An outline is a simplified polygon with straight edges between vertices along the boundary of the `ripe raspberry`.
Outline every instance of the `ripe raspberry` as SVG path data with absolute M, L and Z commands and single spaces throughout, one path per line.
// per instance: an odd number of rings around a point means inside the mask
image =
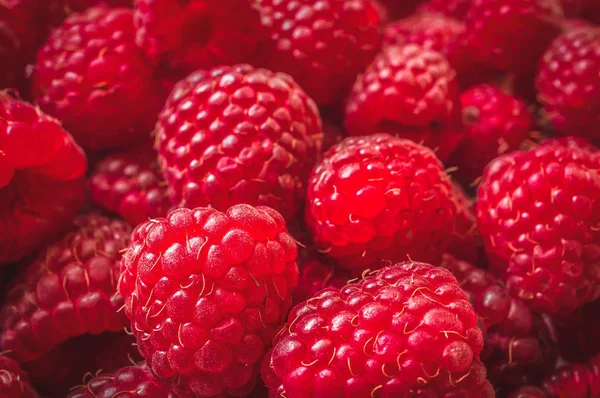
M 558 369 L 549 377 L 543 383 L 542 388 L 551 398 L 583 398 L 596 397 L 600 396 L 600 356 L 597 356 L 585 364 L 575 364 L 562 367 Z
M 31 386 L 29 379 L 26 373 L 20 368 L 18 363 L 6 356 L 0 354 L 0 396 L 7 398 L 37 398 L 38 396 Z
M 45 0 L 42 8 L 44 15 L 43 17 L 46 23 L 51 27 L 57 27 L 71 14 L 75 12 L 82 12 L 89 8 L 99 5 L 105 5 L 111 7 L 132 7 L 134 0 Z
M 570 362 L 584 362 L 589 360 L 594 356 L 600 353 L 600 326 L 600 318 L 596 315 L 600 313 L 600 300 L 596 300 L 584 305 L 565 318 L 555 320 L 556 329 L 561 356 L 566 360 Z
M 239 396 L 253 388 L 260 361 L 277 328 L 284 320 L 292 300 L 292 291 L 297 283 L 298 271 L 296 264 L 297 249 L 295 242 L 287 232 L 283 218 L 271 208 L 236 204 L 225 213 L 209 208 L 181 209 L 171 212 L 166 218 L 139 224 L 132 236 L 132 242 L 124 257 L 119 291 L 126 297 L 126 314 L 130 318 L 140 351 L 158 377 L 170 380 L 171 389 L 183 396 L 208 397 L 219 394 Z
M 75 219 L 73 231 L 61 240 L 47 247 L 26 269 L 22 276 L 17 280 L 0 312 L 2 327 L 0 342 L 3 350 L 10 350 L 10 356 L 21 362 L 34 360 L 70 338 L 86 334 L 99 334 L 106 331 L 120 331 L 127 323 L 123 313 L 116 313 L 125 301 L 116 292 L 121 251 L 128 244 L 131 227 L 124 222 L 97 216 L 86 216 Z
M 143 145 L 126 152 L 112 153 L 97 164 L 89 180 L 89 192 L 92 200 L 104 209 L 118 214 L 131 224 L 136 225 L 153 218 L 165 216 L 170 207 L 166 183 L 163 179 L 157 159 L 157 153 L 148 145 Z
M 69 16 L 61 26 L 53 31 L 45 45 L 38 52 L 34 77 L 34 94 L 37 102 L 44 111 L 60 119 L 81 145 L 91 149 L 115 148 L 133 143 L 148 135 L 152 128 L 162 101 L 158 85 L 142 51 L 135 46 L 134 36 L 133 13 L 130 9 L 99 6 Z
M 287 220 L 296 213 L 304 201 L 306 181 L 316 158 L 321 136 L 321 123 L 318 110 L 314 103 L 289 76 L 245 65 L 222 67 L 207 71 L 197 71 L 176 85 L 159 118 L 156 128 L 156 144 L 162 169 L 173 195 L 172 202 L 191 207 L 210 205 L 224 211 L 233 204 L 244 203 L 269 206 L 280 212 Z
M 264 378 L 272 396 L 303 397 L 313 396 L 350 397 L 380 397 L 437 396 L 494 397 L 493 390 L 486 378 L 486 369 L 478 359 L 483 346 L 483 335 L 477 324 L 477 316 L 452 275 L 448 271 L 423 263 L 405 262 L 381 270 L 376 274 L 341 289 L 329 288 L 294 308 L 288 318 L 290 323 L 283 326 L 274 341 L 274 347 L 263 368 L 273 372 Z
M 135 22 L 137 29 L 137 42 L 145 51 L 151 61 L 168 75 L 182 77 L 200 68 L 205 69 L 222 65 L 231 65 L 246 61 L 255 50 L 257 43 L 263 36 L 261 31 L 260 18 L 253 1 L 243 0 L 186 0 L 182 1 L 164 0 L 137 0 L 135 4 Z
M 458 166 L 457 174 L 460 180 L 466 183 L 471 183 L 482 175 L 483 170 L 488 163 L 503 153 L 517 149 L 528 136 L 533 127 L 533 118 L 525 103 L 517 98 L 505 93 L 499 88 L 490 84 L 484 84 L 473 87 L 462 94 L 461 99 L 464 130 L 464 136 L 450 160 L 450 164 Z
M 86 168 L 86 158 L 82 151 L 75 143 L 71 136 L 60 126 L 59 122 L 42 113 L 38 108 L 14 98 L 7 92 L 0 91 L 0 264 L 4 265 L 18 260 L 33 253 L 36 249 L 58 236 L 67 226 L 84 201 L 84 176 Z
M 97 374 L 82 385 L 70 392 L 67 398 L 106 398 L 121 397 L 133 398 L 152 397 L 175 398 L 175 395 L 171 393 L 165 385 L 153 379 L 151 374 L 145 363 L 145 361 L 135 366 L 127 366 L 120 369 L 116 372 L 112 374 L 103 373 Z
M 289 73 L 319 105 L 335 105 L 346 96 L 359 73 L 364 69 L 373 58 L 379 48 L 379 14 L 369 0 L 299 0 L 288 1 L 270 0 L 258 0 L 262 23 L 266 30 L 269 39 L 260 44 L 257 56 L 268 69 Z
M 559 34 L 563 16 L 562 9 L 558 0 L 473 0 L 466 17 L 466 41 L 473 58 L 489 68 L 495 70 L 521 73 L 525 74 L 534 71 L 539 58 L 555 36 Z
M 473 1 L 474 0 L 428 0 L 419 7 L 419 11 L 432 12 L 436 12 L 441 13 L 454 18 L 461 20 L 465 19 Z
M 449 270 L 457 279 L 460 286 L 468 297 L 487 330 L 484 347 L 481 357 L 488 370 L 488 378 L 494 386 L 500 386 L 504 389 L 537 382 L 554 369 L 558 352 L 556 344 L 552 341 L 550 331 L 539 316 L 533 315 L 529 309 L 522 301 L 510 297 L 506 290 L 491 273 L 445 254 L 441 266 Z
M 597 73 L 600 68 L 600 27 L 589 26 L 568 31 L 557 38 L 547 50 L 542 59 L 536 81 L 539 101 L 543 104 L 545 113 L 557 132 L 567 135 L 582 136 L 596 142 L 600 142 L 600 134 L 597 127 L 600 122 L 600 80 Z
M 534 311 L 551 313 L 566 313 L 600 296 L 600 169 L 600 151 L 590 145 L 581 147 L 576 141 L 562 141 L 550 140 L 528 152 L 517 151 L 497 158 L 488 165 L 484 173 L 483 181 L 478 190 L 477 214 L 479 226 L 493 270 L 502 276 L 511 294 L 527 303 Z
M 459 90 L 455 71 L 441 54 L 413 44 L 402 46 L 391 46 L 385 47 L 354 85 L 345 110 L 345 126 L 349 135 L 366 135 L 383 132 L 407 138 L 437 150 L 442 161 L 446 160 L 460 139 L 460 115 Z
M 474 212 L 474 200 L 466 194 L 459 184 L 453 183 L 452 188 L 457 210 L 452 229 L 452 234 L 447 252 L 457 258 L 463 260 L 476 264 L 484 257 L 483 250 L 483 244 L 477 228 L 476 216 Z
M 297 304 L 309 299 L 322 290 L 329 287 L 342 288 L 352 277 L 348 271 L 338 266 L 333 262 L 313 255 L 308 261 L 299 261 L 299 277 L 298 284 L 293 294 L 294 298 L 293 303 Z
M 404 0 L 400 1 L 396 0 L 378 0 L 386 7 L 388 14 L 392 20 L 394 20 L 409 16 L 411 14 L 416 10 L 418 4 L 424 0 Z
M 411 141 L 382 134 L 366 137 L 348 138 L 330 149 L 313 171 L 308 188 L 308 202 L 306 206 L 306 219 L 318 245 L 330 256 L 340 261 L 341 265 L 359 274 L 367 267 L 380 267 L 384 262 L 405 260 L 409 254 L 415 260 L 437 262 L 448 246 L 452 233 L 452 228 L 448 228 L 455 220 L 457 209 L 450 181 L 441 164 L 432 151 Z

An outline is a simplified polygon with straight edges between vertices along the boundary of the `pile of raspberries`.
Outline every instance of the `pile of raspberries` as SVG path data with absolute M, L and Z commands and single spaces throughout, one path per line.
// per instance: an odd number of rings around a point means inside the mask
M 0 0 L 0 398 L 600 398 L 600 0 Z

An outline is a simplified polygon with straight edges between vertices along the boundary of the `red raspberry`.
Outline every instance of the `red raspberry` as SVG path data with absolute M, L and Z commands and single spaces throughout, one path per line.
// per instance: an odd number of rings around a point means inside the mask
M 6 356 L 0 354 L 0 395 L 4 398 L 37 398 L 38 396 L 31 386 L 29 379 L 26 373 L 20 368 L 18 363 Z
M 555 36 L 560 33 L 560 25 L 563 19 L 562 9 L 558 0 L 473 0 L 466 17 L 466 40 L 472 57 L 492 70 L 515 72 L 525 74 L 534 71 L 539 58 Z
M 424 0 L 400 0 L 402 1 L 394 0 L 379 0 L 386 8 L 389 15 L 392 20 L 393 20 L 409 16 L 411 14 L 416 10 L 417 5 Z
M 570 362 L 585 362 L 600 353 L 600 326 L 600 317 L 597 316 L 600 312 L 600 300 L 596 300 L 582 306 L 567 317 L 555 320 L 556 329 L 561 356 L 566 360 Z
M 10 350 L 10 356 L 21 362 L 34 360 L 70 338 L 86 334 L 99 334 L 106 331 L 120 331 L 127 323 L 123 312 L 117 313 L 124 301 L 116 292 L 121 251 L 128 244 L 131 227 L 124 222 L 97 216 L 87 216 L 76 219 L 73 231 L 61 240 L 47 247 L 26 269 L 22 276 L 14 284 L 0 313 L 2 325 L 0 339 L 2 350 Z
M 463 138 L 450 159 L 450 164 L 458 166 L 457 174 L 464 183 L 471 183 L 480 176 L 488 163 L 503 153 L 517 149 L 522 142 L 527 139 L 533 127 L 533 118 L 525 103 L 519 99 L 504 92 L 499 88 L 490 84 L 483 84 L 471 88 L 463 93 L 461 97 L 464 132 Z
M 150 398 L 154 397 L 169 398 L 175 398 L 175 395 L 171 393 L 165 385 L 153 379 L 151 374 L 145 363 L 145 361 L 135 366 L 126 366 L 111 374 L 103 373 L 97 374 L 80 386 L 70 392 L 67 398 L 111 398 L 115 397 L 138 398 Z
M 474 200 L 466 194 L 459 184 L 452 183 L 453 193 L 457 210 L 453 225 L 451 237 L 447 252 L 459 259 L 471 262 L 477 264 L 480 259 L 486 256 L 482 255 L 483 248 L 483 244 L 477 228 L 476 216 L 474 212 Z
M 349 135 L 367 135 L 379 132 L 385 132 L 420 142 L 429 147 L 438 150 L 440 159 L 445 160 L 455 147 L 460 139 L 460 115 L 459 90 L 455 71 L 441 54 L 413 44 L 402 46 L 387 46 L 377 57 L 355 84 L 346 107 L 345 126 Z
M 596 397 L 600 396 L 600 354 L 588 362 L 583 364 L 576 364 L 564 366 L 558 369 L 549 377 L 543 383 L 542 388 L 551 398 L 583 398 Z
M 566 18 L 576 18 L 580 16 L 583 9 L 584 3 L 585 0 L 561 0 L 561 2 L 564 12 Z
M 99 6 L 69 16 L 61 26 L 53 31 L 45 45 L 38 51 L 34 80 L 34 93 L 38 104 L 46 112 L 62 120 L 65 126 L 82 146 L 92 149 L 114 148 L 130 144 L 149 134 L 154 124 L 162 99 L 152 71 L 143 54 L 135 45 L 135 33 L 132 10 Z
M 536 387 L 530 386 L 526 386 L 518 389 L 510 394 L 508 398 L 547 398 L 545 392 Z
M 581 14 L 583 17 L 597 25 L 600 24 L 600 3 L 596 0 L 583 0 L 584 4 L 582 13 Z
M 171 212 L 166 219 L 153 220 L 139 225 L 132 235 L 132 242 L 124 257 L 119 291 L 126 297 L 126 314 L 130 318 L 140 351 L 158 377 L 170 380 L 171 388 L 182 396 L 209 397 L 219 394 L 239 396 L 253 388 L 260 361 L 269 342 L 285 317 L 292 301 L 292 291 L 297 283 L 298 271 L 296 264 L 297 249 L 295 242 L 287 232 L 283 218 L 271 208 L 236 204 L 224 213 L 209 208 L 181 209 Z
M 105 5 L 111 7 L 132 7 L 134 0 L 43 0 L 44 4 L 42 9 L 44 14 L 44 20 L 52 27 L 57 27 L 71 14 L 75 12 L 82 12 L 89 8 L 99 5 Z
M 497 158 L 487 166 L 478 192 L 477 213 L 479 227 L 493 269 L 503 277 L 511 294 L 526 302 L 534 311 L 552 313 L 566 313 L 600 296 L 600 179 L 600 151 L 590 145 L 584 147 L 573 141 L 562 141 L 550 140 L 528 152 L 517 151 Z
M 481 357 L 488 370 L 488 378 L 494 386 L 499 386 L 503 389 L 537 382 L 554 369 L 558 352 L 556 343 L 552 341 L 550 331 L 539 316 L 533 315 L 529 309 L 522 301 L 510 297 L 507 291 L 490 272 L 476 267 L 466 262 L 457 260 L 453 256 L 445 255 L 441 266 L 449 270 L 455 277 L 487 329 L 484 347 Z
M 159 161 L 173 194 L 172 201 L 186 207 L 211 206 L 223 211 L 237 203 L 269 206 L 282 213 L 287 220 L 296 213 L 304 201 L 306 181 L 316 158 L 322 131 L 318 109 L 314 103 L 289 76 L 245 65 L 222 67 L 207 71 L 197 71 L 176 85 L 160 116 L 156 127 Z
M 0 91 L 0 265 L 13 262 L 33 253 L 36 249 L 58 236 L 67 226 L 84 201 L 84 176 L 86 168 L 86 158 L 82 151 L 75 143 L 71 136 L 60 126 L 59 122 L 42 113 L 38 108 L 14 98 L 6 92 Z
M 157 153 L 149 145 L 143 145 L 125 152 L 111 154 L 98 163 L 89 180 L 89 192 L 92 200 L 104 209 L 118 214 L 131 224 L 136 225 L 153 218 L 165 216 L 170 207 L 166 183 L 163 179 L 157 159 Z
M 600 142 L 600 134 L 597 127 L 600 122 L 600 80 L 597 73 L 600 68 L 600 27 L 589 26 L 568 31 L 556 39 L 544 54 L 536 80 L 539 101 L 543 104 L 545 113 L 557 132 L 567 135 L 582 136 L 596 142 Z
M 451 397 L 494 397 L 493 390 L 486 378 L 485 366 L 478 359 L 483 346 L 483 335 L 477 324 L 477 316 L 455 279 L 448 271 L 423 263 L 403 262 L 341 289 L 329 288 L 294 308 L 289 316 L 290 323 L 283 326 L 274 341 L 274 347 L 270 357 L 265 358 L 266 382 L 273 396 L 286 396 L 290 398 L 315 396 L 344 397 Z
M 411 141 L 382 134 L 364 137 L 348 138 L 330 149 L 313 171 L 308 188 L 308 202 L 306 208 L 307 223 L 313 233 L 317 244 L 330 256 L 340 261 L 343 266 L 359 274 L 367 267 L 380 267 L 384 262 L 405 260 L 408 255 L 417 260 L 437 262 L 450 242 L 452 231 L 448 226 L 453 224 L 457 210 L 450 181 L 441 164 L 432 151 Z
M 222 65 L 231 65 L 246 61 L 255 50 L 257 43 L 263 36 L 261 31 L 260 18 L 253 1 L 243 0 L 137 0 L 135 4 L 135 23 L 137 27 L 137 42 L 144 49 L 151 61 L 169 75 L 182 77 L 200 68 L 204 69 Z
M 451 17 L 456 18 L 460 20 L 464 20 L 472 4 L 473 0 L 429 0 L 423 4 L 419 8 L 419 10 L 429 12 L 439 12 Z
M 338 266 L 334 263 L 313 255 L 308 261 L 299 261 L 299 276 L 298 285 L 294 291 L 294 298 L 293 303 L 297 304 L 310 298 L 324 289 L 329 287 L 342 288 L 352 277 L 348 271 Z
M 293 0 L 289 1 L 271 0 L 259 0 L 261 20 L 270 39 L 260 44 L 258 57 L 268 69 L 289 73 L 319 105 L 334 105 L 341 101 L 349 91 L 357 76 L 374 57 L 379 47 L 379 13 L 369 0 Z

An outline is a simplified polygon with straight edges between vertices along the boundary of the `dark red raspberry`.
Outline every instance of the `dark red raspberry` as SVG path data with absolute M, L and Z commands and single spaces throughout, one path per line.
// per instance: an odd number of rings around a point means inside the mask
M 583 0 L 584 3 L 583 8 L 581 15 L 588 20 L 597 25 L 600 24 L 600 3 L 596 0 Z
M 322 131 L 318 109 L 314 103 L 296 83 L 287 75 L 245 65 L 221 67 L 208 71 L 195 72 L 175 86 L 159 118 L 156 128 L 156 144 L 162 169 L 173 195 L 172 201 L 186 207 L 210 206 L 224 211 L 233 204 L 267 205 L 279 211 L 287 219 L 293 217 L 304 201 L 306 181 L 316 158 Z
M 556 330 L 561 356 L 566 360 L 572 362 L 583 362 L 587 361 L 600 352 L 600 320 L 598 316 L 600 312 L 600 300 L 596 300 L 582 306 L 567 317 L 555 320 Z
M 0 354 L 0 395 L 4 398 L 38 398 L 37 394 L 33 389 L 30 383 L 29 378 L 25 372 L 20 367 L 18 363 L 6 356 Z
M 468 12 L 473 0 L 428 0 L 419 7 L 419 11 L 432 12 L 436 12 L 441 13 L 446 15 L 460 20 L 464 20 Z
M 597 73 L 600 68 L 600 27 L 589 26 L 570 30 L 557 38 L 547 50 L 542 59 L 536 81 L 539 102 L 543 103 L 545 114 L 557 132 L 567 135 L 572 135 L 585 137 L 600 144 L 600 133 L 597 128 L 600 121 L 600 80 Z
M 533 117 L 523 101 L 502 91 L 499 87 L 489 84 L 484 84 L 470 88 L 461 95 L 462 112 L 464 129 L 464 135 L 460 143 L 450 159 L 449 163 L 458 167 L 456 174 L 464 183 L 471 183 L 481 176 L 486 165 L 495 158 L 507 152 L 517 149 L 522 142 L 527 139 L 533 127 Z
M 473 0 L 466 17 L 466 40 L 472 57 L 490 69 L 525 74 L 534 71 L 539 58 L 550 43 L 560 32 L 563 14 L 559 0 Z
M 307 300 L 324 289 L 329 287 L 342 288 L 352 277 L 348 271 L 331 261 L 313 255 L 308 261 L 299 261 L 299 277 L 298 284 L 294 292 L 294 298 L 293 303 L 296 304 Z
M 43 5 L 42 9 L 44 21 L 51 27 L 57 27 L 71 14 L 77 12 L 82 12 L 89 8 L 99 5 L 105 5 L 111 7 L 132 7 L 135 0 L 43 0 Z
M 315 396 L 342 397 L 378 397 L 383 398 L 417 396 L 428 397 L 494 397 L 493 390 L 486 378 L 486 369 L 478 358 L 483 346 L 483 335 L 477 324 L 477 316 L 455 279 L 448 271 L 424 263 L 404 262 L 382 270 L 342 289 L 329 288 L 294 308 L 288 317 L 289 323 L 283 326 L 274 341 L 274 348 L 262 367 L 268 372 L 263 378 L 270 389 L 271 396 L 286 396 L 290 398 Z
M 487 329 L 484 347 L 481 357 L 488 370 L 488 378 L 494 386 L 510 390 L 524 384 L 536 383 L 553 370 L 558 354 L 556 343 L 552 340 L 550 331 L 541 318 L 533 314 L 522 301 L 510 297 L 507 291 L 490 272 L 476 267 L 466 262 L 458 260 L 451 256 L 445 255 L 441 266 L 452 272 Z
M 386 7 L 389 16 L 393 20 L 405 17 L 411 14 L 415 11 L 417 7 L 423 0 L 400 0 L 402 1 L 394 0 L 378 0 L 382 5 Z
M 130 320 L 140 351 L 158 377 L 170 380 L 171 389 L 183 397 L 211 397 L 218 394 L 240 396 L 254 387 L 260 360 L 277 329 L 284 320 L 292 301 L 292 293 L 298 278 L 296 243 L 287 232 L 283 218 L 271 208 L 236 204 L 225 213 L 209 208 L 181 209 L 171 212 L 166 219 L 158 219 L 138 225 L 132 236 L 132 242 L 124 257 L 119 291 L 126 297 L 126 313 Z
M 290 74 L 319 105 L 333 105 L 341 101 L 349 91 L 357 76 L 371 61 L 379 48 L 379 14 L 369 0 L 294 0 L 290 1 L 270 0 L 259 0 L 262 23 L 266 30 L 269 38 L 259 46 L 258 59 L 269 69 Z
M 0 312 L 2 327 L 0 342 L 3 350 L 10 350 L 9 355 L 21 362 L 34 360 L 71 338 L 85 334 L 98 334 L 108 331 L 121 331 L 127 322 L 124 312 L 116 312 L 123 306 L 124 300 L 115 290 L 118 281 L 121 252 L 127 245 L 132 228 L 124 222 L 97 216 L 85 216 L 75 219 L 73 231 L 61 240 L 46 247 L 15 282 Z
M 545 392 L 540 389 L 536 387 L 530 386 L 526 386 L 518 389 L 510 394 L 508 398 L 548 398 Z
M 7 92 L 0 91 L 0 264 L 4 265 L 34 253 L 35 250 L 56 237 L 68 226 L 72 218 L 82 205 L 84 200 L 84 176 L 86 169 L 86 158 L 71 136 L 60 126 L 59 122 L 41 112 L 38 108 L 14 98 Z
M 550 140 L 527 152 L 519 151 L 501 156 L 489 164 L 484 172 L 483 181 L 478 190 L 477 214 L 479 227 L 492 268 L 505 280 L 510 293 L 527 303 L 534 311 L 552 313 L 567 313 L 600 295 L 600 164 L 600 151 L 590 145 L 583 146 L 574 141 L 562 141 Z
M 61 26 L 53 31 L 45 45 L 38 52 L 34 77 L 34 92 L 37 103 L 46 112 L 60 119 L 81 145 L 91 149 L 115 148 L 139 141 L 151 131 L 162 102 L 162 96 L 152 70 L 143 53 L 135 44 L 135 30 L 133 22 L 133 11 L 129 9 L 99 6 L 69 16 Z
M 600 396 L 600 356 L 597 356 L 585 364 L 576 364 L 564 366 L 558 369 L 544 381 L 542 388 L 550 398 L 588 398 Z
M 432 151 L 411 141 L 382 134 L 348 138 L 330 149 L 313 171 L 308 188 L 308 202 L 306 206 L 307 223 L 312 231 L 318 246 L 330 256 L 340 261 L 343 266 L 359 274 L 367 267 L 380 267 L 386 262 L 402 261 L 409 256 L 414 260 L 437 262 L 448 246 L 452 235 L 452 228 L 457 212 L 457 205 L 454 200 L 451 183 L 440 162 Z
M 171 206 L 169 201 L 166 183 L 163 179 L 158 162 L 156 152 L 150 145 L 142 145 L 126 152 L 112 153 L 97 164 L 89 180 L 89 192 L 92 200 L 103 208 L 114 213 L 118 214 L 131 224 L 136 225 L 149 219 L 164 216 Z
M 340 143 L 347 136 L 343 128 L 339 122 L 332 120 L 324 118 L 322 122 L 323 128 L 323 137 L 321 141 L 321 147 L 318 153 L 323 154 L 333 146 Z
M 584 3 L 585 0 L 560 0 L 566 18 L 576 18 L 580 16 L 583 9 Z
M 474 210 L 474 200 L 466 194 L 459 184 L 452 183 L 454 199 L 457 207 L 456 217 L 454 220 L 450 242 L 447 252 L 459 259 L 478 264 L 485 256 L 483 253 L 483 243 L 477 227 L 476 216 Z
M 175 398 L 175 395 L 168 390 L 167 386 L 152 378 L 152 376 L 144 361 L 136 366 L 127 366 L 120 369 L 114 373 L 101 373 L 94 375 L 82 385 L 71 391 L 67 398 L 114 398 L 118 397 L 129 398 Z
M 383 132 L 407 138 L 436 150 L 441 160 L 445 161 L 460 140 L 460 114 L 459 89 L 455 71 L 440 53 L 425 49 L 415 43 L 403 46 L 386 46 L 355 84 L 346 106 L 345 126 L 349 135 L 366 135 Z

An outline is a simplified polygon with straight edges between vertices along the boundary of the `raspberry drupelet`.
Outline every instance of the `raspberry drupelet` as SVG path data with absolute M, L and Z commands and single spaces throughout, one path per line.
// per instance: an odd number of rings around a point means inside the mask
M 37 394 L 32 387 L 27 374 L 22 370 L 17 362 L 6 356 L 0 354 L 0 396 L 7 398 L 38 398 Z
M 49 28 L 53 28 L 57 27 L 71 14 L 77 12 L 82 12 L 94 6 L 103 5 L 110 7 L 127 7 L 132 8 L 134 0 L 43 0 L 41 7 L 43 13 L 42 20 L 47 24 Z
M 223 213 L 211 208 L 179 209 L 172 212 L 164 219 L 153 220 L 139 225 L 132 235 L 132 242 L 124 256 L 119 290 L 126 299 L 125 311 L 130 320 L 141 353 L 154 373 L 161 379 L 167 379 L 171 389 L 182 397 L 212 397 L 218 394 L 244 396 L 253 389 L 261 359 L 278 327 L 284 322 L 298 278 L 296 243 L 287 231 L 284 220 L 279 213 L 268 207 L 254 207 L 247 205 L 235 205 Z
M 454 396 L 478 398 L 494 397 L 493 389 L 486 378 L 486 368 L 478 359 L 483 347 L 483 335 L 477 324 L 477 315 L 453 276 L 446 270 L 425 263 L 405 262 L 381 270 L 375 274 L 340 289 L 329 288 L 295 307 L 274 341 L 271 353 L 265 358 L 261 371 L 272 396 L 286 396 L 290 398 L 322 396 L 333 397 L 363 397 L 384 398 L 418 396 L 449 397 Z
M 168 184 L 172 191 L 172 202 L 186 207 L 211 206 L 222 211 L 237 203 L 271 206 L 288 220 L 296 214 L 304 201 L 307 179 L 317 157 L 322 135 L 321 121 L 317 107 L 295 81 L 287 75 L 245 65 L 219 67 L 208 71 L 197 71 L 175 86 L 159 118 L 155 131 L 160 164 Z

